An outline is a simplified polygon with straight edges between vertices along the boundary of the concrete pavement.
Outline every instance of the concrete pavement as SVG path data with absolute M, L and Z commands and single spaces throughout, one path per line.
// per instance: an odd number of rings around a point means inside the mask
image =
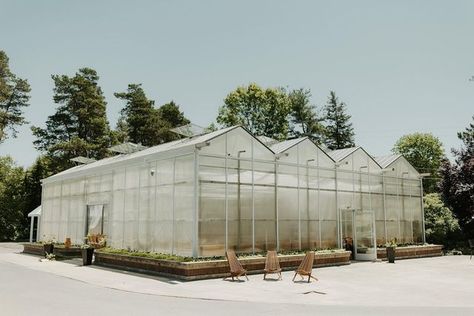
M 322 268 L 314 271 L 320 282 L 291 282 L 292 272 L 283 272 L 283 281 L 263 281 L 261 275 L 252 275 L 249 282 L 232 282 L 219 279 L 186 282 L 122 272 L 95 266 L 82 267 L 79 260 L 42 262 L 37 257 L 17 253 L 22 249 L 14 244 L 0 244 L 0 315 L 7 311 L 7 315 L 50 314 L 54 315 L 66 310 L 68 315 L 86 315 L 93 305 L 93 314 L 114 315 L 151 315 L 164 312 L 180 315 L 193 314 L 221 315 L 264 314 L 308 314 L 316 311 L 320 314 L 401 314 L 457 314 L 461 315 L 474 314 L 474 260 L 470 261 L 468 256 L 454 256 L 397 261 L 394 265 L 385 262 L 371 263 L 355 263 L 349 266 Z

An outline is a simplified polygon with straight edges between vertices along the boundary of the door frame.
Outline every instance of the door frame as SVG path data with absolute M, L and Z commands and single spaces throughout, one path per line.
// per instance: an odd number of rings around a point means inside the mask
M 353 243 L 352 247 L 353 251 L 353 256 L 355 260 L 366 261 L 372 261 L 377 259 L 377 252 L 375 219 L 375 215 L 374 211 L 370 210 L 352 209 L 339 209 L 339 218 L 340 234 L 339 238 L 343 243 L 343 234 L 342 217 L 343 219 L 342 212 L 351 212 L 352 226 L 352 239 Z M 357 243 L 356 213 L 371 213 L 372 236 L 372 240 L 374 247 L 373 253 L 357 253 L 357 248 L 358 250 Z

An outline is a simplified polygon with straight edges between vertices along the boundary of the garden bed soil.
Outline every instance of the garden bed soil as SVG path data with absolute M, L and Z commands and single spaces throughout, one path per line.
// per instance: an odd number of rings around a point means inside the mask
M 102 252 L 100 250 L 95 252 L 95 260 L 93 264 L 149 274 L 160 275 L 189 281 L 194 280 L 225 277 L 229 275 L 229 268 L 226 260 L 217 260 L 186 262 L 180 262 L 162 259 L 158 259 Z M 316 253 L 314 264 L 315 268 L 350 264 L 350 252 L 346 251 L 341 252 L 321 253 Z M 248 257 L 239 259 L 245 269 L 251 274 L 263 273 L 265 262 L 265 257 Z M 291 270 L 297 268 L 304 258 L 304 254 L 296 255 L 279 255 L 280 265 L 283 270 Z
M 442 251 L 443 247 L 442 245 L 425 245 L 421 246 L 416 246 L 396 247 L 395 252 L 395 260 L 406 259 L 421 258 L 439 256 L 443 255 Z M 383 260 L 387 260 L 386 248 L 377 248 L 377 258 Z

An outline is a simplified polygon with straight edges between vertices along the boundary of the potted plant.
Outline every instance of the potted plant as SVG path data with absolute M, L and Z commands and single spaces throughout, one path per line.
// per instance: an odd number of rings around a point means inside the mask
M 391 241 L 386 243 L 386 250 L 387 258 L 389 263 L 394 263 L 395 261 L 395 250 L 397 246 L 396 239 L 397 238 L 393 238 Z
M 72 243 L 71 242 L 71 238 L 69 237 L 68 236 L 65 240 L 65 242 L 64 247 L 66 248 L 70 248 Z
M 81 252 L 83 261 L 83 265 L 91 265 L 92 263 L 92 259 L 94 251 L 94 248 L 89 245 L 90 244 L 84 243 L 85 244 L 81 245 Z
M 55 240 L 54 237 L 50 239 L 46 239 L 46 238 L 45 234 L 43 237 L 44 237 L 43 241 L 42 241 L 44 253 L 45 253 L 45 257 L 49 254 L 53 254 Z

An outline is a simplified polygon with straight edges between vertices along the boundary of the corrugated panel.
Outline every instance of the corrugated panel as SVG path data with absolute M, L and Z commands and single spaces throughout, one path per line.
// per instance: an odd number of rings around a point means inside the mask
M 337 162 L 344 159 L 345 158 L 360 148 L 361 147 L 350 147 L 352 148 L 348 148 L 336 150 L 328 152 L 328 154 L 333 160 Z
M 269 148 L 275 153 L 280 153 L 285 151 L 290 148 L 308 138 L 306 137 L 302 137 L 304 138 L 299 138 L 283 141 L 273 145 Z
M 392 164 L 395 161 L 402 156 L 399 154 L 391 154 L 393 155 L 389 155 L 374 157 L 374 160 L 383 168 L 385 168 Z
M 226 133 L 231 130 L 240 127 L 238 126 L 235 126 L 226 128 L 203 135 L 191 138 L 182 139 L 158 145 L 127 155 L 119 155 L 102 159 L 92 163 L 84 165 L 80 165 L 69 169 L 45 179 L 52 179 L 77 172 L 82 171 L 95 169 L 116 163 L 148 156 L 153 154 L 169 152 L 171 151 L 205 142 Z

